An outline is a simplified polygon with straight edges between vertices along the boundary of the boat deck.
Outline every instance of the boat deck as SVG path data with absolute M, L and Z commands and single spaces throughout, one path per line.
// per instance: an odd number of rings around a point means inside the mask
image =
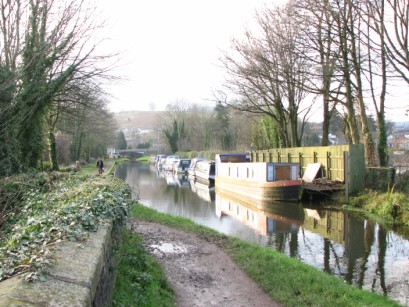
M 343 183 L 328 181 L 325 182 L 322 182 L 304 183 L 304 193 L 308 195 L 313 195 L 320 196 L 324 197 L 329 196 L 335 193 L 342 192 L 346 189 Z

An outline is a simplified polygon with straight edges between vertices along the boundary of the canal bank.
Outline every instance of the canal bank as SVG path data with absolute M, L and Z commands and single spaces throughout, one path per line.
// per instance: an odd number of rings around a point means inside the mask
M 198 185 L 181 176 L 173 176 L 158 172 L 147 164 L 131 163 L 117 168 L 116 175 L 123 179 L 139 194 L 141 203 L 160 212 L 187 218 L 197 223 L 216 230 L 229 236 L 233 236 L 283 253 L 337 277 L 349 284 L 395 298 L 404 305 L 408 304 L 408 292 L 406 286 L 408 278 L 406 262 L 408 258 L 409 244 L 407 239 L 380 224 L 374 219 L 365 219 L 360 214 L 343 210 L 328 209 L 319 204 L 285 203 L 257 204 L 257 208 L 238 199 L 228 198 L 209 187 Z
M 245 261 L 239 266 L 246 270 L 250 268 L 255 268 L 258 270 L 254 272 L 250 270 L 248 274 L 261 286 L 263 283 L 270 284 L 271 292 L 278 294 L 282 293 L 280 287 L 285 287 L 288 293 L 286 297 L 279 299 L 283 302 L 290 298 L 297 299 L 299 306 L 306 302 L 314 300 L 320 296 L 324 296 L 326 300 L 326 304 L 337 305 L 335 302 L 342 302 L 342 306 L 349 306 L 363 304 L 377 305 L 382 304 L 382 306 L 395 305 L 384 298 L 379 301 L 360 298 L 361 295 L 366 296 L 367 292 L 349 292 L 345 293 L 343 299 L 346 297 L 351 301 L 339 301 L 339 295 L 343 295 L 341 290 L 336 288 L 326 289 L 326 291 L 322 291 L 323 288 L 333 284 L 324 279 L 324 284 L 314 282 L 308 290 L 304 285 L 309 285 L 313 279 L 310 270 L 318 271 L 310 267 L 306 272 L 304 267 L 294 266 L 288 266 L 286 261 L 287 257 L 280 258 L 281 256 L 270 255 L 270 250 L 266 254 L 262 251 L 258 252 L 258 247 L 251 244 L 248 245 L 244 242 L 239 242 L 234 240 L 230 242 L 230 238 L 219 234 L 210 236 L 206 235 L 208 231 L 203 228 L 199 228 L 198 233 L 199 237 L 213 243 L 225 251 L 229 251 L 244 252 L 241 254 L 230 254 L 233 258 Z M 192 226 L 186 226 L 187 224 L 180 220 L 174 217 L 168 217 L 155 213 L 157 223 L 166 223 L 166 219 L 173 228 L 178 227 L 182 227 L 183 232 L 190 231 Z M 267 268 L 271 267 L 279 268 L 285 273 L 281 279 L 272 284 L 268 278 L 266 273 L 276 275 L 276 272 Z M 229 275 L 226 268 L 224 269 L 225 276 Z M 306 280 L 301 278 L 304 272 L 306 276 Z M 242 287 L 244 286 L 239 280 L 230 282 L 239 282 Z M 79 197 L 77 191 L 73 190 L 74 194 Z M 141 214 L 146 217 L 145 214 L 139 213 L 138 218 L 141 218 Z M 157 236 L 164 239 L 169 236 Z M 286 275 L 289 271 L 294 272 L 290 275 Z M 271 262 L 264 263 L 266 259 Z M 338 281 L 339 285 L 343 285 L 343 283 Z M 114 189 L 109 193 L 115 193 Z M 204 286 L 201 290 L 207 290 Z M 201 248 L 199 244 L 196 248 Z M 300 263 L 295 260 L 295 264 Z M 310 294 L 310 298 L 305 297 Z M 139 209 L 143 206 L 137 206 Z M 153 217 L 147 217 L 149 220 Z M 314 302 L 318 303 L 319 299 Z M 140 275 L 147 277 L 146 275 Z M 285 279 L 286 283 L 283 283 Z M 160 227 L 155 228 L 160 229 Z
M 183 306 L 236 306 L 243 299 L 248 302 L 241 305 L 248 306 L 273 306 L 275 301 L 284 306 L 400 306 L 396 303 L 387 298 L 346 284 L 341 280 L 273 250 L 235 238 L 227 236 L 183 218 L 167 215 L 148 208 L 142 205 L 132 207 L 132 231 L 143 238 L 145 247 L 163 266 L 167 277 L 174 286 L 178 302 Z M 264 300 L 264 294 L 261 301 L 257 301 L 259 291 L 258 287 L 264 291 L 273 301 Z M 258 285 L 254 288 L 253 282 L 246 283 L 247 277 L 242 275 L 241 270 Z M 190 299 L 194 304 L 186 304 Z
M 0 306 L 101 306 L 111 301 L 111 291 L 113 284 L 114 265 L 113 260 L 113 249 L 118 239 L 117 232 L 124 223 L 128 207 L 133 201 L 129 187 L 121 181 L 111 176 L 88 175 L 81 171 L 76 173 L 54 173 L 24 174 L 14 178 L 7 178 L 7 182 L 1 182 L 2 193 L 7 188 L 13 191 L 10 199 L 4 199 L 12 213 L 3 225 L 0 243 Z M 21 196 L 18 202 L 13 202 L 16 192 Z M 96 170 L 94 165 L 89 172 L 94 174 Z

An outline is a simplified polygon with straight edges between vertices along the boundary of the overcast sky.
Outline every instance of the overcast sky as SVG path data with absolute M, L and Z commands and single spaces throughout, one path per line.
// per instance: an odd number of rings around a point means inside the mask
M 266 0 L 208 0 L 204 1 L 182 0 L 147 0 L 143 1 L 135 0 L 100 0 L 99 2 L 109 25 L 107 33 L 111 44 L 116 49 L 123 52 L 120 60 L 126 65 L 118 72 L 129 79 L 119 85 L 111 86 L 110 90 L 115 97 L 110 105 L 111 111 L 134 110 L 149 110 L 151 104 L 155 104 L 157 109 L 162 109 L 168 104 L 180 100 L 190 103 L 204 103 L 212 98 L 212 92 L 218 88 L 223 80 L 222 70 L 217 67 L 221 51 L 229 48 L 231 38 L 242 36 L 246 27 L 253 23 L 256 8 L 263 8 Z M 278 3 L 283 1 L 273 1 Z
M 282 4 L 287 0 L 127 0 L 99 0 L 100 10 L 108 25 L 103 34 L 109 39 L 109 45 L 112 51 L 121 51 L 122 68 L 115 71 L 126 80 L 116 85 L 110 85 L 107 89 L 113 96 L 110 100 L 110 109 L 115 112 L 130 110 L 149 110 L 153 104 L 156 110 L 163 110 L 166 105 L 178 101 L 201 104 L 212 104 L 213 94 L 221 85 L 224 79 L 223 70 L 218 67 L 218 60 L 224 50 L 229 49 L 231 39 L 243 37 L 246 28 L 254 26 L 255 9 L 262 9 L 266 6 Z M 389 101 L 387 113 L 390 120 L 409 120 L 404 111 L 409 103 L 408 98 L 409 91 L 407 86 L 390 88 L 395 97 L 393 102 Z M 321 114 L 318 109 L 315 116 L 317 121 L 321 121 Z

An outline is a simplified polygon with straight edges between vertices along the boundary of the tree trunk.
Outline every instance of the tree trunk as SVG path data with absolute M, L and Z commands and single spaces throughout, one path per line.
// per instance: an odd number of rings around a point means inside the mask
M 52 170 L 54 171 L 58 171 L 59 169 L 57 152 L 57 148 L 56 139 L 53 131 L 49 131 L 49 139 L 50 153 L 50 157 L 52 165 Z

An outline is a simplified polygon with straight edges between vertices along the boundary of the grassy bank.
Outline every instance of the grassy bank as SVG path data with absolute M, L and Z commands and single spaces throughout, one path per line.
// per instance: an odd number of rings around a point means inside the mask
M 158 223 L 195 233 L 218 245 L 267 293 L 275 300 L 286 306 L 398 306 L 398 304 L 382 296 L 356 288 L 346 284 L 341 280 L 316 269 L 295 259 L 286 256 L 269 248 L 246 242 L 239 239 L 226 236 L 210 229 L 196 224 L 188 219 L 166 215 L 140 205 L 136 205 L 131 208 L 131 216 L 135 218 Z M 141 250 L 141 253 L 135 256 L 142 259 L 146 258 L 145 251 Z M 121 270 L 122 278 L 129 273 L 125 270 Z M 127 239 L 132 238 L 139 240 L 134 234 Z
M 409 224 L 409 199 L 407 194 L 390 190 L 386 192 L 379 192 L 372 190 L 370 190 L 351 199 L 349 207 L 353 209 L 358 209 L 366 214 L 371 214 L 382 219 L 385 223 L 394 225 L 395 226 L 408 228 Z

